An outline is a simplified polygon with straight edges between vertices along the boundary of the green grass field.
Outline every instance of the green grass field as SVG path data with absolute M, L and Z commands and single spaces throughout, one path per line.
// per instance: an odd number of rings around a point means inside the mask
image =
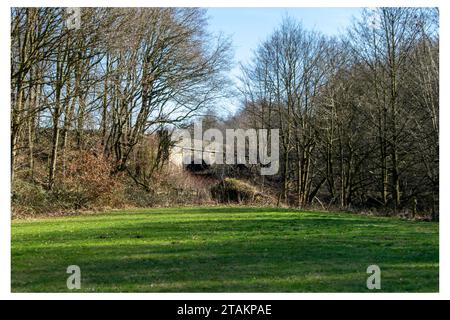
M 12 221 L 12 292 L 66 292 L 66 267 L 77 264 L 81 269 L 81 292 L 366 292 L 367 266 L 377 264 L 381 269 L 381 292 L 435 292 L 439 290 L 438 283 L 439 274 L 438 223 L 402 221 L 397 219 L 369 217 L 349 214 L 301 212 L 293 210 L 238 207 L 142 209 L 72 217 Z

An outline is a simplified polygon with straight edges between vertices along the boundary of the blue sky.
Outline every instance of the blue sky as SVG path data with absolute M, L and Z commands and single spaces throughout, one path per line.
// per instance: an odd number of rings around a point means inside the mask
M 216 33 L 221 32 L 226 35 L 231 36 L 233 44 L 234 54 L 236 64 L 231 73 L 234 79 L 239 73 L 238 62 L 246 63 L 251 59 L 253 51 L 257 48 L 258 44 L 266 39 L 280 24 L 284 16 L 289 16 L 302 21 L 304 28 L 316 30 L 328 35 L 336 35 L 344 31 L 346 27 L 350 25 L 352 20 L 352 16 L 357 16 L 361 13 L 361 8 L 340 8 L 208 8 L 209 24 L 209 30 Z M 232 111 L 236 110 L 238 106 L 238 101 L 232 100 L 226 102 L 225 109 Z

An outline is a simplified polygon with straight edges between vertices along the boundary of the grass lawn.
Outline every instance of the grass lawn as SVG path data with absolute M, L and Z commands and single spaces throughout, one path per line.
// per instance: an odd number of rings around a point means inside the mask
M 367 266 L 377 264 L 381 269 L 382 292 L 437 292 L 439 274 L 438 223 L 401 221 L 397 219 L 379 218 L 348 214 L 300 212 L 294 210 L 240 207 L 216 207 L 212 208 L 185 208 L 129 210 L 84 216 L 12 221 L 12 292 L 66 292 L 67 266 L 78 265 L 81 269 L 81 292 L 366 292 Z

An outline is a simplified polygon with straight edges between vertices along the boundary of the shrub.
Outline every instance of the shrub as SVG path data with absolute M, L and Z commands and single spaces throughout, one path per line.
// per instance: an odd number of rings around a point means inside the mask
M 255 197 L 258 193 L 257 189 L 253 186 L 244 181 L 232 178 L 226 178 L 211 188 L 211 194 L 213 198 L 219 202 L 235 202 L 240 203 L 242 202 L 249 203 L 254 201 Z
M 52 204 L 46 191 L 43 187 L 37 184 L 28 182 L 28 181 L 20 179 L 16 179 L 12 185 L 12 197 L 11 195 L 12 212 L 13 216 L 21 216 L 30 215 L 37 212 L 41 212 L 48 209 Z
M 122 185 L 120 181 L 120 177 L 111 175 L 112 167 L 111 163 L 102 155 L 97 155 L 87 152 L 72 154 L 70 158 L 67 162 L 66 169 L 60 180 L 61 182 L 55 185 L 53 192 L 55 199 L 60 200 L 67 206 L 75 209 L 86 208 L 93 206 L 117 206 L 116 202 L 121 200 L 118 195 L 122 194 Z

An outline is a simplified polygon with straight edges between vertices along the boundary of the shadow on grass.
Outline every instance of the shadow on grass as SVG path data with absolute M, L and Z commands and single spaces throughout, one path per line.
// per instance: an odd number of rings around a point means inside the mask
M 192 209 L 192 213 L 205 213 L 191 220 L 162 221 L 149 214 L 148 219 L 129 220 L 126 215 L 111 222 L 107 218 L 87 217 L 83 224 L 68 220 L 62 228 L 55 227 L 14 236 L 13 227 L 12 272 L 12 287 L 14 292 L 31 291 L 66 291 L 67 266 L 73 264 L 80 265 L 82 272 L 82 291 L 200 292 L 366 292 L 366 267 L 371 264 L 378 264 L 382 270 L 383 291 L 409 291 L 426 292 L 438 290 L 438 246 L 437 227 L 432 224 L 417 224 L 385 219 L 354 218 L 349 219 L 321 216 L 293 217 L 290 213 L 283 217 L 276 213 L 260 217 L 252 211 L 241 211 L 247 208 L 214 208 L 213 212 Z M 230 209 L 244 215 L 227 217 Z

